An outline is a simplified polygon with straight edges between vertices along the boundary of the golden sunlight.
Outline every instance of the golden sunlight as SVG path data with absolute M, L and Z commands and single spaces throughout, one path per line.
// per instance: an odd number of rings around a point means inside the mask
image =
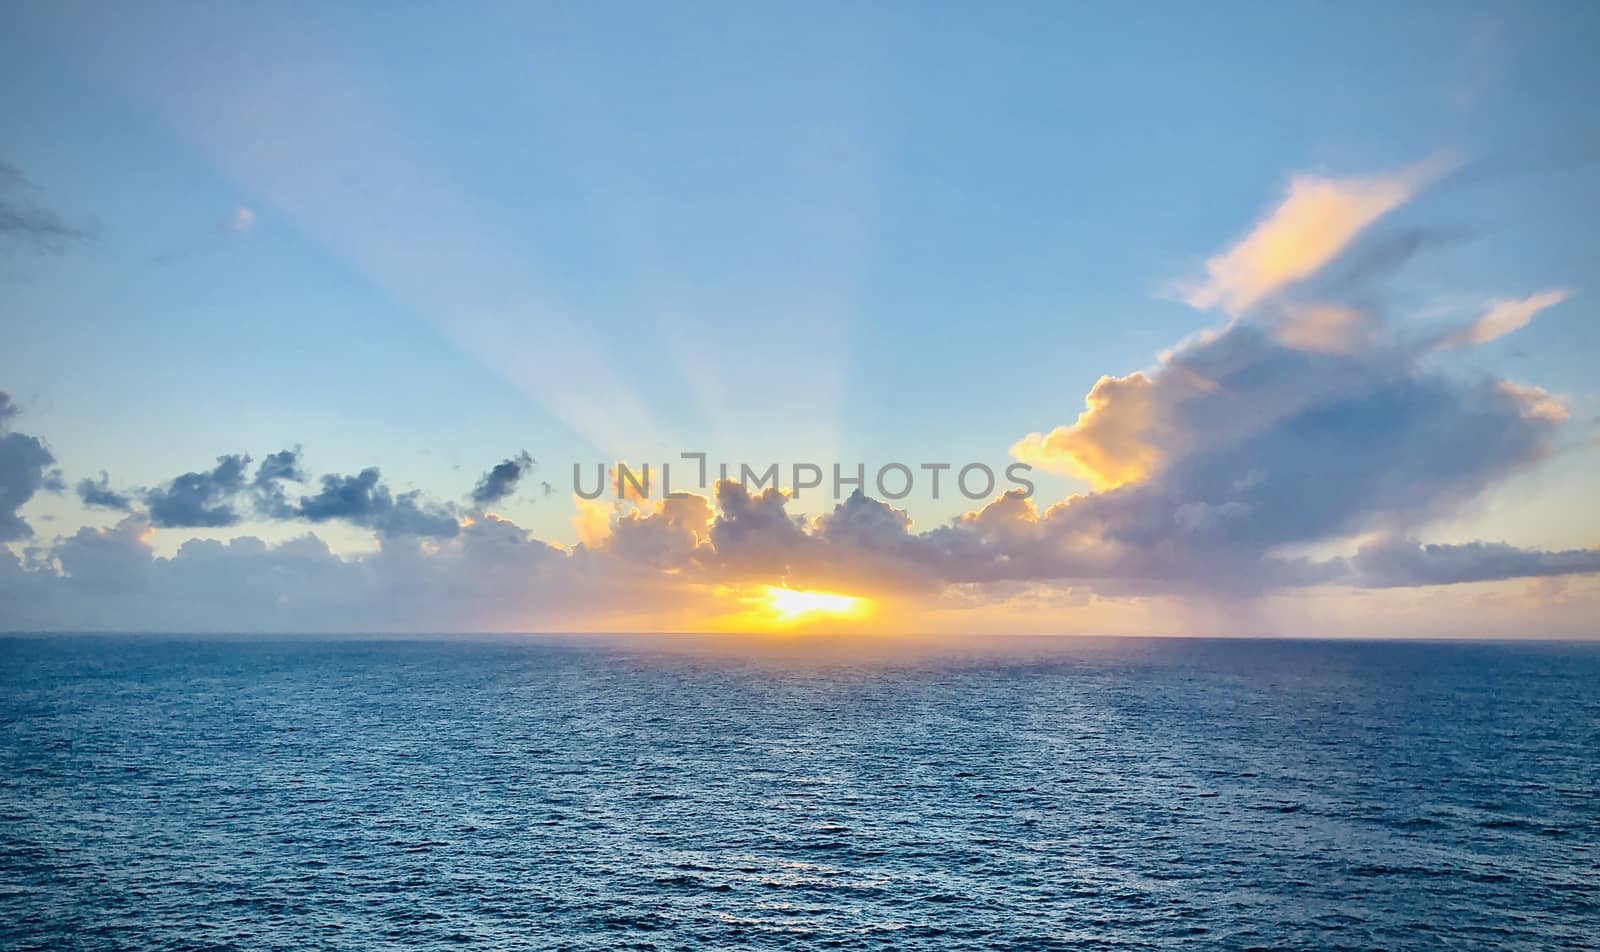
M 865 613 L 866 599 L 828 592 L 799 590 L 775 586 L 766 586 L 763 595 L 764 604 L 776 617 L 779 622 L 792 622 L 816 616 L 852 617 Z
M 759 585 L 748 587 L 715 586 L 710 592 L 730 610 L 713 613 L 708 620 L 709 629 L 727 632 L 754 633 L 786 633 L 801 629 L 808 630 L 854 629 L 877 611 L 873 600 L 865 597 L 825 591 L 795 589 L 782 585 Z

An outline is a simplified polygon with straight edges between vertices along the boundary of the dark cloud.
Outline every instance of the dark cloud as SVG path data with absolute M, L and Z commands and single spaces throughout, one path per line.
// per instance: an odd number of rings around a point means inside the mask
M 1150 480 L 1084 500 L 1080 520 L 1106 523 L 1111 539 L 1138 545 L 1166 543 L 1263 549 L 1275 545 L 1323 540 L 1374 528 L 1412 525 L 1447 512 L 1512 471 L 1544 456 L 1554 427 L 1526 416 L 1522 401 L 1486 382 L 1463 384 L 1437 378 L 1405 377 L 1371 382 L 1285 412 L 1231 443 L 1208 443 L 1173 460 Z
M 418 491 L 396 494 L 382 483 L 379 470 L 373 466 L 354 476 L 328 475 L 320 479 L 320 492 L 291 499 L 288 486 L 309 482 L 299 448 L 267 454 L 250 474 L 251 456 L 240 454 L 220 457 L 214 470 L 183 474 L 163 488 L 142 492 L 151 525 L 158 528 L 191 527 L 215 528 L 236 525 L 249 516 L 272 521 L 305 520 L 313 522 L 342 521 L 374 530 L 385 537 L 419 536 L 450 537 L 457 532 L 457 518 L 453 509 L 426 501 Z M 99 483 L 86 480 L 78 486 L 80 494 L 88 504 L 128 510 L 127 498 L 111 491 L 104 475 Z
M 1400 271 L 1419 255 L 1444 249 L 1470 241 L 1476 235 L 1464 228 L 1414 227 L 1376 233 L 1356 240 L 1320 273 L 1305 283 L 1301 293 L 1315 300 L 1330 300 L 1365 294 Z
M 907 513 L 866 495 L 859 488 L 830 512 L 819 519 L 816 534 L 825 540 L 857 545 L 870 549 L 881 548 L 887 539 L 897 547 L 900 541 L 906 538 L 912 523 Z
M 722 481 L 716 485 L 715 500 L 718 513 L 710 529 L 710 538 L 719 562 L 728 573 L 743 577 L 784 578 L 795 563 L 806 561 L 817 543 L 805 530 L 803 522 L 786 511 L 787 497 L 774 487 L 752 495 L 740 482 Z
M 0 391 L 0 542 L 29 538 L 33 533 L 31 526 L 17 513 L 38 491 L 50 489 L 53 482 L 48 468 L 56 460 L 46 446 L 38 437 L 8 431 L 9 423 L 19 412 L 8 392 Z
M 292 450 L 284 450 L 267 455 L 259 465 L 251 484 L 254 508 L 258 514 L 271 519 L 290 519 L 297 515 L 298 511 L 288 498 L 284 483 L 305 483 L 309 478 L 301 467 L 300 452 L 297 448 Z
M 219 457 L 216 469 L 178 476 L 167 487 L 143 493 L 151 525 L 160 528 L 183 527 L 221 527 L 239 524 L 249 514 L 262 519 L 280 521 L 303 519 L 313 522 L 342 521 L 374 530 L 385 537 L 417 536 L 450 537 L 457 531 L 457 518 L 452 509 L 425 501 L 419 491 L 395 494 L 382 482 L 378 468 L 371 467 L 354 476 L 330 475 L 321 477 L 319 493 L 291 499 L 287 486 L 309 482 L 299 448 L 267 454 L 250 475 L 251 456 L 241 454 Z M 80 486 L 80 494 L 109 490 L 103 477 L 99 485 L 86 480 Z
M 304 482 L 307 477 L 301 466 L 299 449 L 281 451 L 267 455 L 259 465 L 253 483 L 258 487 L 273 486 L 283 481 Z
M 816 578 L 817 584 L 833 587 L 864 583 L 878 591 L 936 590 L 946 573 L 940 563 L 940 553 L 925 534 L 915 534 L 909 514 L 858 490 L 816 520 L 811 532 L 824 548 L 799 574 L 802 579 Z
M 454 537 L 459 530 L 459 522 L 455 514 L 447 507 L 424 501 L 418 491 L 395 495 L 381 481 L 380 469 L 370 466 L 355 476 L 326 475 L 321 478 L 322 491 L 314 496 L 302 496 L 296 514 L 313 522 L 340 520 L 371 529 L 384 536 Z
M 697 494 L 676 492 L 667 495 L 652 513 L 628 512 L 619 517 L 606 544 L 607 548 L 631 564 L 659 568 L 694 566 L 701 554 L 710 552 L 709 533 L 714 516 L 711 501 Z
M 109 475 L 103 470 L 98 481 L 87 478 L 80 480 L 76 488 L 79 498 L 86 506 L 124 512 L 131 512 L 133 508 L 132 498 L 128 495 L 114 490 L 109 486 Z
M 484 506 L 496 503 L 512 495 L 516 490 L 520 480 L 534 468 L 536 462 L 527 451 L 523 450 L 517 456 L 503 461 L 495 466 L 481 477 L 471 494 L 471 501 L 478 506 Z
M 926 590 L 936 587 L 941 575 L 938 548 L 925 537 L 912 533 L 908 514 L 857 492 L 811 524 L 787 511 L 789 498 L 775 488 L 752 494 L 737 481 L 718 481 L 711 499 L 692 493 L 674 493 L 662 499 L 651 512 L 625 511 L 617 516 L 610 534 L 597 550 L 624 560 L 630 566 L 660 569 L 688 581 L 716 584 L 785 582 L 800 587 L 856 589 L 865 586 L 876 592 Z
M 1446 515 L 1494 484 L 1549 454 L 1562 417 L 1546 394 L 1483 377 L 1450 376 L 1424 368 L 1414 351 L 1383 336 L 1346 354 L 1295 348 L 1253 323 L 1237 322 L 1222 331 L 1200 337 L 1172 353 L 1135 388 L 1115 389 L 1053 444 L 1065 457 L 1120 472 L 1137 464 L 1139 476 L 1116 488 L 1075 498 L 1043 515 L 999 567 L 1012 578 L 1091 574 L 1182 581 L 1242 592 L 1328 580 L 1338 567 L 1283 561 L 1273 554 L 1284 547 L 1334 542 L 1370 531 L 1400 532 Z
M 148 491 L 144 495 L 151 523 L 160 528 L 193 527 L 217 528 L 237 524 L 241 519 L 235 500 L 246 485 L 246 471 L 251 458 L 247 455 L 225 455 L 217 458 L 218 465 L 210 471 L 186 473 L 174 479 L 167 487 Z
M 60 253 L 68 247 L 89 237 L 88 232 L 68 224 L 56 212 L 36 202 L 36 189 L 18 169 L 0 161 L 0 241 L 40 253 Z
M 1582 549 L 1559 551 L 1528 550 L 1501 543 L 1476 542 L 1464 544 L 1421 544 L 1415 540 L 1402 538 L 1362 547 L 1352 561 L 1355 584 L 1370 587 L 1432 586 L 1507 579 L 1600 573 L 1600 549 Z

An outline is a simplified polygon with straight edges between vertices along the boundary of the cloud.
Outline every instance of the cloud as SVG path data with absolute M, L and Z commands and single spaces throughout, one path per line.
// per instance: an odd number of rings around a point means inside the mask
M 416 536 L 450 538 L 456 535 L 460 527 L 457 517 L 448 507 L 423 501 L 419 490 L 395 495 L 382 483 L 379 467 L 368 467 L 355 476 L 326 475 L 321 478 L 321 491 L 314 496 L 301 496 L 296 515 L 314 522 L 340 520 L 374 530 L 381 536 Z
M 1560 398 L 1537 386 L 1526 385 L 1507 380 L 1496 380 L 1495 386 L 1513 399 L 1521 408 L 1524 416 L 1545 421 L 1554 424 L 1564 423 L 1569 418 L 1569 412 L 1565 404 Z
M 1352 353 L 1369 347 L 1377 330 L 1377 323 L 1373 316 L 1359 308 L 1341 305 L 1319 304 L 1315 305 L 1286 305 L 1284 317 L 1270 326 L 1270 331 L 1279 342 L 1290 348 L 1330 353 Z
M 573 499 L 575 510 L 572 520 L 572 525 L 581 545 L 592 549 L 601 547 L 610 534 L 613 505 L 602 500 L 590 500 L 574 495 Z
M 271 521 L 305 520 L 314 523 L 340 521 L 372 530 L 381 537 L 454 537 L 460 526 L 454 508 L 426 500 L 419 491 L 395 494 L 382 482 L 380 470 L 372 466 L 355 475 L 323 475 L 318 492 L 291 499 L 286 486 L 310 481 L 303 467 L 299 448 L 267 454 L 249 477 L 250 456 L 243 454 L 218 457 L 218 465 L 210 471 L 185 473 L 163 488 L 143 492 L 151 526 L 158 528 L 195 527 L 215 528 L 236 525 L 249 516 Z M 83 483 L 95 491 L 105 487 L 101 484 Z
M 257 513 L 268 518 L 277 519 L 295 518 L 299 514 L 298 510 L 288 499 L 284 483 L 305 483 L 309 478 L 301 467 L 300 452 L 297 448 L 292 450 L 284 450 L 267 455 L 259 465 L 251 486 L 254 497 L 254 508 Z
M 0 547 L 0 602 L 7 605 L 0 627 L 9 630 L 311 631 L 324 632 L 375 631 L 524 630 L 581 619 L 599 603 L 623 609 L 668 603 L 657 586 L 644 579 L 627 588 L 614 587 L 624 577 L 608 556 L 569 557 L 511 523 L 491 517 L 469 525 L 454 537 L 419 546 L 412 539 L 388 538 L 379 551 L 340 557 L 313 533 L 273 545 L 248 535 L 225 541 L 194 539 L 184 542 L 171 557 L 158 557 L 151 546 L 152 526 L 142 516 L 133 515 L 106 529 L 85 528 L 53 545 L 46 558 L 25 565 Z
M 149 544 L 153 527 L 142 515 L 129 515 L 113 527 L 101 528 L 84 527 L 52 548 L 53 561 L 60 565 L 64 576 L 84 587 L 90 587 L 111 596 L 143 591 L 148 585 Z
M 1436 158 L 1390 173 L 1364 177 L 1332 178 L 1310 175 L 1294 175 L 1282 200 L 1237 244 L 1206 262 L 1207 279 L 1187 292 L 1186 299 L 1191 306 L 1202 309 L 1219 308 L 1231 314 L 1240 314 L 1279 290 L 1310 277 L 1346 248 L 1356 236 L 1378 219 L 1413 199 L 1420 191 L 1455 164 L 1448 159 Z
M 76 488 L 77 494 L 85 506 L 124 512 L 132 512 L 133 502 L 129 495 L 115 491 L 109 486 L 109 475 L 102 470 L 98 481 L 87 478 L 80 480 Z
M 0 242 L 9 242 L 38 253 L 59 253 L 71 245 L 87 239 L 89 233 L 67 223 L 54 211 L 37 203 L 33 196 L 38 191 L 16 167 L 0 162 Z
M 165 487 L 146 491 L 144 498 L 152 525 L 162 528 L 201 527 L 211 528 L 233 526 L 242 519 L 233 501 L 246 486 L 246 470 L 251 458 L 247 455 L 225 455 L 217 457 L 217 466 L 210 471 L 186 473 L 177 477 Z
M 516 490 L 521 479 L 533 470 L 536 462 L 527 451 L 523 450 L 519 454 L 496 465 L 481 477 L 471 494 L 471 501 L 479 506 L 491 505 L 511 496 Z
M 857 492 L 811 523 L 786 511 L 791 497 L 776 488 L 753 493 L 735 480 L 719 480 L 710 499 L 695 493 L 675 492 L 647 507 L 629 503 L 616 508 L 591 502 L 593 518 L 608 520 L 602 525 L 584 527 L 584 551 L 613 557 L 633 571 L 657 572 L 690 585 L 790 584 L 795 587 L 870 591 L 878 593 L 934 589 L 938 583 L 937 548 L 911 532 L 911 520 L 905 512 Z
M 229 218 L 225 224 L 225 228 L 229 233 L 237 235 L 244 234 L 254 229 L 257 217 L 254 211 L 247 207 L 240 206 Z
M 1501 543 L 1476 542 L 1454 545 L 1422 544 L 1413 539 L 1402 538 L 1362 547 L 1352 561 L 1356 584 L 1371 587 L 1433 586 L 1516 578 L 1536 578 L 1600 572 L 1600 548 L 1557 551 L 1526 550 Z
M 300 453 L 298 449 L 280 451 L 267 455 L 259 465 L 253 483 L 258 487 L 266 487 L 275 486 L 284 481 L 295 482 L 303 482 L 308 478 L 301 467 Z
M 36 630 L 244 630 L 289 631 L 571 630 L 669 624 L 662 619 L 707 618 L 730 607 L 711 594 L 726 585 L 778 583 L 887 597 L 915 593 L 919 604 L 961 605 L 967 610 L 1066 592 L 1071 603 L 1211 589 L 1221 574 L 1250 571 L 1277 588 L 1333 583 L 1381 588 L 1600 573 L 1600 549 L 1547 553 L 1488 543 L 1426 547 L 1407 538 L 1363 548 L 1352 558 L 1320 562 L 1209 552 L 1222 565 L 1209 569 L 1182 552 L 1159 552 L 1111 540 L 1082 525 L 1072 503 L 1042 514 L 1016 491 L 929 533 L 916 533 L 907 514 L 858 492 L 809 525 L 783 511 L 788 499 L 774 490 L 752 495 L 734 483 L 720 483 L 713 499 L 676 492 L 646 512 L 629 508 L 598 546 L 561 550 L 499 516 L 467 520 L 455 535 L 419 544 L 418 538 L 387 534 L 377 552 L 338 556 L 311 533 L 273 546 L 248 535 L 225 541 L 189 539 L 169 558 L 156 557 L 150 546 L 152 525 L 137 513 L 106 529 L 84 528 L 25 565 L 0 548 L 0 595 L 14 607 L 5 624 Z M 1208 533 L 1235 517 L 1225 511 L 1178 526 L 1173 531 Z M 763 559 L 762 573 L 749 573 L 751 553 Z
M 706 497 L 694 493 L 674 492 L 657 501 L 648 513 L 635 509 L 619 514 L 614 526 L 597 527 L 593 525 L 580 527 L 580 536 L 589 548 L 609 551 L 630 564 L 664 568 L 695 567 L 710 550 L 710 530 L 715 516 L 712 504 Z M 589 509 L 594 518 L 610 519 L 609 508 Z
M 575 501 L 579 546 L 557 547 L 480 508 L 512 496 L 535 464 L 525 451 L 488 469 L 470 492 L 474 513 L 387 488 L 376 465 L 353 475 L 330 474 L 292 499 L 288 486 L 309 481 L 297 449 L 270 454 L 247 479 L 248 456 L 219 457 L 217 467 L 144 494 L 151 513 L 27 549 L 22 560 L 0 547 L 0 594 L 39 608 L 54 626 L 94 627 L 93 619 L 155 618 L 147 626 L 229 628 L 215 619 L 228 610 L 282 630 L 521 628 L 636 609 L 649 627 L 727 587 L 779 584 L 892 597 L 915 592 L 919 604 L 1067 604 L 1155 598 L 1232 607 L 1314 588 L 1389 589 L 1600 574 L 1600 549 L 1545 551 L 1492 542 L 1426 544 L 1413 536 L 1553 453 L 1568 419 L 1563 401 L 1536 386 L 1435 366 L 1434 351 L 1502 337 L 1571 293 L 1560 289 L 1496 304 L 1469 328 L 1423 340 L 1388 319 L 1378 283 L 1440 234 L 1425 230 L 1361 239 L 1371 224 L 1411 199 L 1444 165 L 1429 164 L 1362 179 L 1295 178 L 1285 198 L 1236 247 L 1213 259 L 1191 302 L 1235 314 L 1226 326 L 1192 335 L 1140 371 L 1098 379 L 1073 421 L 1024 435 L 1010 450 L 1019 461 L 1085 479 L 1091 490 L 1048 506 L 1012 490 L 942 525 L 920 530 L 906 511 L 858 492 L 812 519 L 789 512 L 789 495 L 720 480 L 710 493 Z M 275 547 L 246 536 L 226 543 L 191 539 L 170 560 L 153 556 L 148 537 L 156 525 L 232 525 L 248 511 L 267 520 L 343 521 L 375 532 L 378 551 L 340 558 L 313 534 Z M 13 522 L 19 504 L 50 483 L 48 450 L 29 436 L 34 453 L 0 475 Z M 106 475 L 79 485 L 111 492 Z M 0 393 L 0 422 L 16 412 Z
M 1014 490 L 943 525 L 919 532 L 908 513 L 858 492 L 810 521 L 788 511 L 788 495 L 720 480 L 709 497 L 679 492 L 660 500 L 577 500 L 580 546 L 564 551 L 493 515 L 461 520 L 452 508 L 388 489 L 378 468 L 321 477 L 318 490 L 290 501 L 284 487 L 307 480 L 298 449 L 269 454 L 247 480 L 248 456 L 224 456 L 210 472 L 186 474 L 147 498 L 152 514 L 64 539 L 24 566 L 14 562 L 1 582 L 77 605 L 91 587 L 99 604 L 119 601 L 173 625 L 211 618 L 166 604 L 181 595 L 221 609 L 220 592 L 286 627 L 365 628 L 535 624 L 531 619 L 559 617 L 575 625 L 626 600 L 650 624 L 722 587 L 769 584 L 915 598 L 917 604 L 953 604 L 1070 589 L 1076 599 L 1232 599 L 1324 585 L 1390 588 L 1596 572 L 1593 551 L 1543 552 L 1493 543 L 1441 546 L 1412 542 L 1409 536 L 1550 453 L 1565 418 L 1558 401 L 1538 388 L 1488 377 L 1440 373 L 1423 360 L 1429 351 L 1392 335 L 1375 314 L 1280 311 L 1197 335 L 1162 355 L 1151 369 L 1096 383 L 1077 422 L 1020 440 L 1016 453 L 1083 472 L 1100 488 L 1043 508 Z M 148 553 L 149 530 L 179 520 L 214 526 L 240 516 L 246 503 L 265 518 L 345 522 L 373 530 L 381 544 L 376 556 L 336 557 L 314 536 L 282 548 L 246 538 L 224 543 L 190 540 L 168 561 Z M 1320 559 L 1294 555 L 1311 547 L 1329 550 L 1375 533 L 1401 540 Z M 505 489 L 492 468 L 479 485 Z
M 170 249 L 150 256 L 145 259 L 153 264 L 164 265 L 198 256 L 218 253 L 231 241 L 241 238 L 254 231 L 257 221 L 256 213 L 248 207 L 240 206 L 229 215 L 215 222 L 210 234 L 201 237 L 205 240 L 198 240 L 187 245 Z
M 56 606 L 51 626 L 92 627 L 76 605 L 99 605 L 113 619 L 149 618 L 154 627 L 231 627 L 201 607 L 248 606 L 251 623 L 325 630 L 492 626 L 528 627 L 555 616 L 579 627 L 628 601 L 646 625 L 660 626 L 667 606 L 686 606 L 724 586 L 777 584 L 886 596 L 915 594 L 918 605 L 1016 600 L 1019 592 L 1072 591 L 1075 598 L 1228 600 L 1329 585 L 1382 589 L 1596 573 L 1596 550 L 1546 552 L 1487 542 L 1426 546 L 1410 536 L 1551 453 L 1566 416 L 1559 402 L 1537 387 L 1429 369 L 1425 349 L 1400 343 L 1372 318 L 1371 326 L 1334 347 L 1308 346 L 1273 323 L 1238 322 L 1184 342 L 1140 374 L 1101 380 L 1077 423 L 1021 444 L 1041 453 L 1056 452 L 1105 486 L 1044 508 L 1014 490 L 945 524 L 918 532 L 907 512 L 858 492 L 812 520 L 788 512 L 789 496 L 721 480 L 710 497 L 680 492 L 661 500 L 577 501 L 581 546 L 564 551 L 493 515 L 461 520 L 453 509 L 387 489 L 377 468 L 321 478 L 319 491 L 289 501 L 284 486 L 306 480 L 297 450 L 270 454 L 247 480 L 248 456 L 221 456 L 214 471 L 186 474 L 146 498 L 152 509 L 108 529 L 83 531 L 19 562 L 0 553 L 0 590 Z M 380 541 L 378 556 L 335 557 L 310 535 L 287 549 L 243 538 L 223 543 L 190 540 L 171 561 L 148 553 L 149 530 L 181 521 L 202 525 L 232 524 L 248 501 L 266 518 L 342 521 L 371 529 Z M 1296 551 L 1333 551 L 1374 534 L 1397 541 L 1365 545 L 1347 556 L 1305 557 Z M 49 458 L 35 454 L 22 482 L 41 483 Z
M 0 542 L 30 538 L 34 530 L 17 512 L 40 490 L 50 488 L 53 475 L 46 469 L 56 460 L 40 438 L 8 430 L 10 421 L 20 412 L 8 393 L 0 390 Z
M 1462 228 L 1408 227 L 1383 233 L 1370 230 L 1357 237 L 1324 268 L 1297 287 L 1297 292 L 1310 292 L 1311 297 L 1324 300 L 1345 298 L 1363 291 L 1398 273 L 1421 253 L 1452 247 L 1476 236 Z
M 1030 433 L 1011 447 L 1014 458 L 1038 468 L 1083 478 L 1099 489 L 1111 488 L 1142 478 L 1157 464 L 1158 449 L 1152 444 L 1151 380 L 1137 371 L 1124 377 L 1101 377 L 1086 398 L 1086 408 L 1072 425 L 1055 428 L 1047 433 Z
M 1418 362 L 1418 352 L 1373 332 L 1334 350 L 1290 347 L 1269 329 L 1239 321 L 1220 332 L 1200 336 L 1174 351 L 1134 386 L 1104 387 L 1078 425 L 1054 431 L 1058 439 L 1028 441 L 1017 453 L 1057 447 L 1115 487 L 1068 500 L 999 541 L 976 520 L 961 525 L 970 538 L 949 540 L 966 563 L 1015 578 L 1092 576 L 1198 584 L 1238 591 L 1333 580 L 1345 570 L 1338 564 L 1293 563 L 1275 554 L 1288 547 L 1329 544 L 1370 531 L 1398 532 L 1448 515 L 1489 487 L 1549 455 L 1562 420 L 1547 393 L 1488 378 L 1462 378 L 1429 371 Z
M 788 495 L 773 487 L 754 494 L 738 482 L 723 480 L 715 485 L 715 500 L 718 512 L 710 528 L 710 538 L 717 561 L 729 578 L 779 580 L 787 579 L 795 563 L 806 561 L 809 555 L 805 550 L 816 543 L 806 531 L 803 521 L 787 512 Z
M 1539 312 L 1568 300 L 1574 294 L 1570 289 L 1558 288 L 1540 292 L 1521 299 L 1507 299 L 1495 301 L 1482 316 L 1472 323 L 1444 337 L 1437 346 L 1445 349 L 1460 348 L 1485 343 L 1507 335 L 1527 325 Z

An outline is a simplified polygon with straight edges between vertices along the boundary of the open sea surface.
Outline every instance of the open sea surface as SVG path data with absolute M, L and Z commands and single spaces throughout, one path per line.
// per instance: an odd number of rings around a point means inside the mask
M 1600 646 L 1574 644 L 1360 643 L 1226 640 L 1011 639 L 914 647 L 799 641 L 483 638 L 400 640 L 110 637 L 0 637 L 0 949 L 867 948 L 924 949 L 1370 948 L 1593 949 L 1600 940 Z

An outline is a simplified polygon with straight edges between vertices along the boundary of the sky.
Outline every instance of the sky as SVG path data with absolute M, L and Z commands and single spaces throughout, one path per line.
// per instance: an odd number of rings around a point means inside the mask
M 1600 260 L 1599 8 L 1583 3 L 1062 6 L 1058 4 L 659 5 L 94 4 L 17 2 L 0 11 L 0 629 L 202 631 L 796 630 L 1435 637 L 1600 637 L 1595 262 Z M 579 499 L 572 470 L 672 465 L 673 497 Z M 794 462 L 866 471 L 864 494 L 793 488 Z M 969 463 L 997 474 L 994 491 L 969 499 L 949 483 Z M 738 485 L 739 464 L 781 466 L 778 488 Z M 901 499 L 872 477 L 897 462 L 914 477 Z M 706 453 L 713 478 L 697 486 L 685 453 Z M 923 464 L 950 463 L 937 499 Z

